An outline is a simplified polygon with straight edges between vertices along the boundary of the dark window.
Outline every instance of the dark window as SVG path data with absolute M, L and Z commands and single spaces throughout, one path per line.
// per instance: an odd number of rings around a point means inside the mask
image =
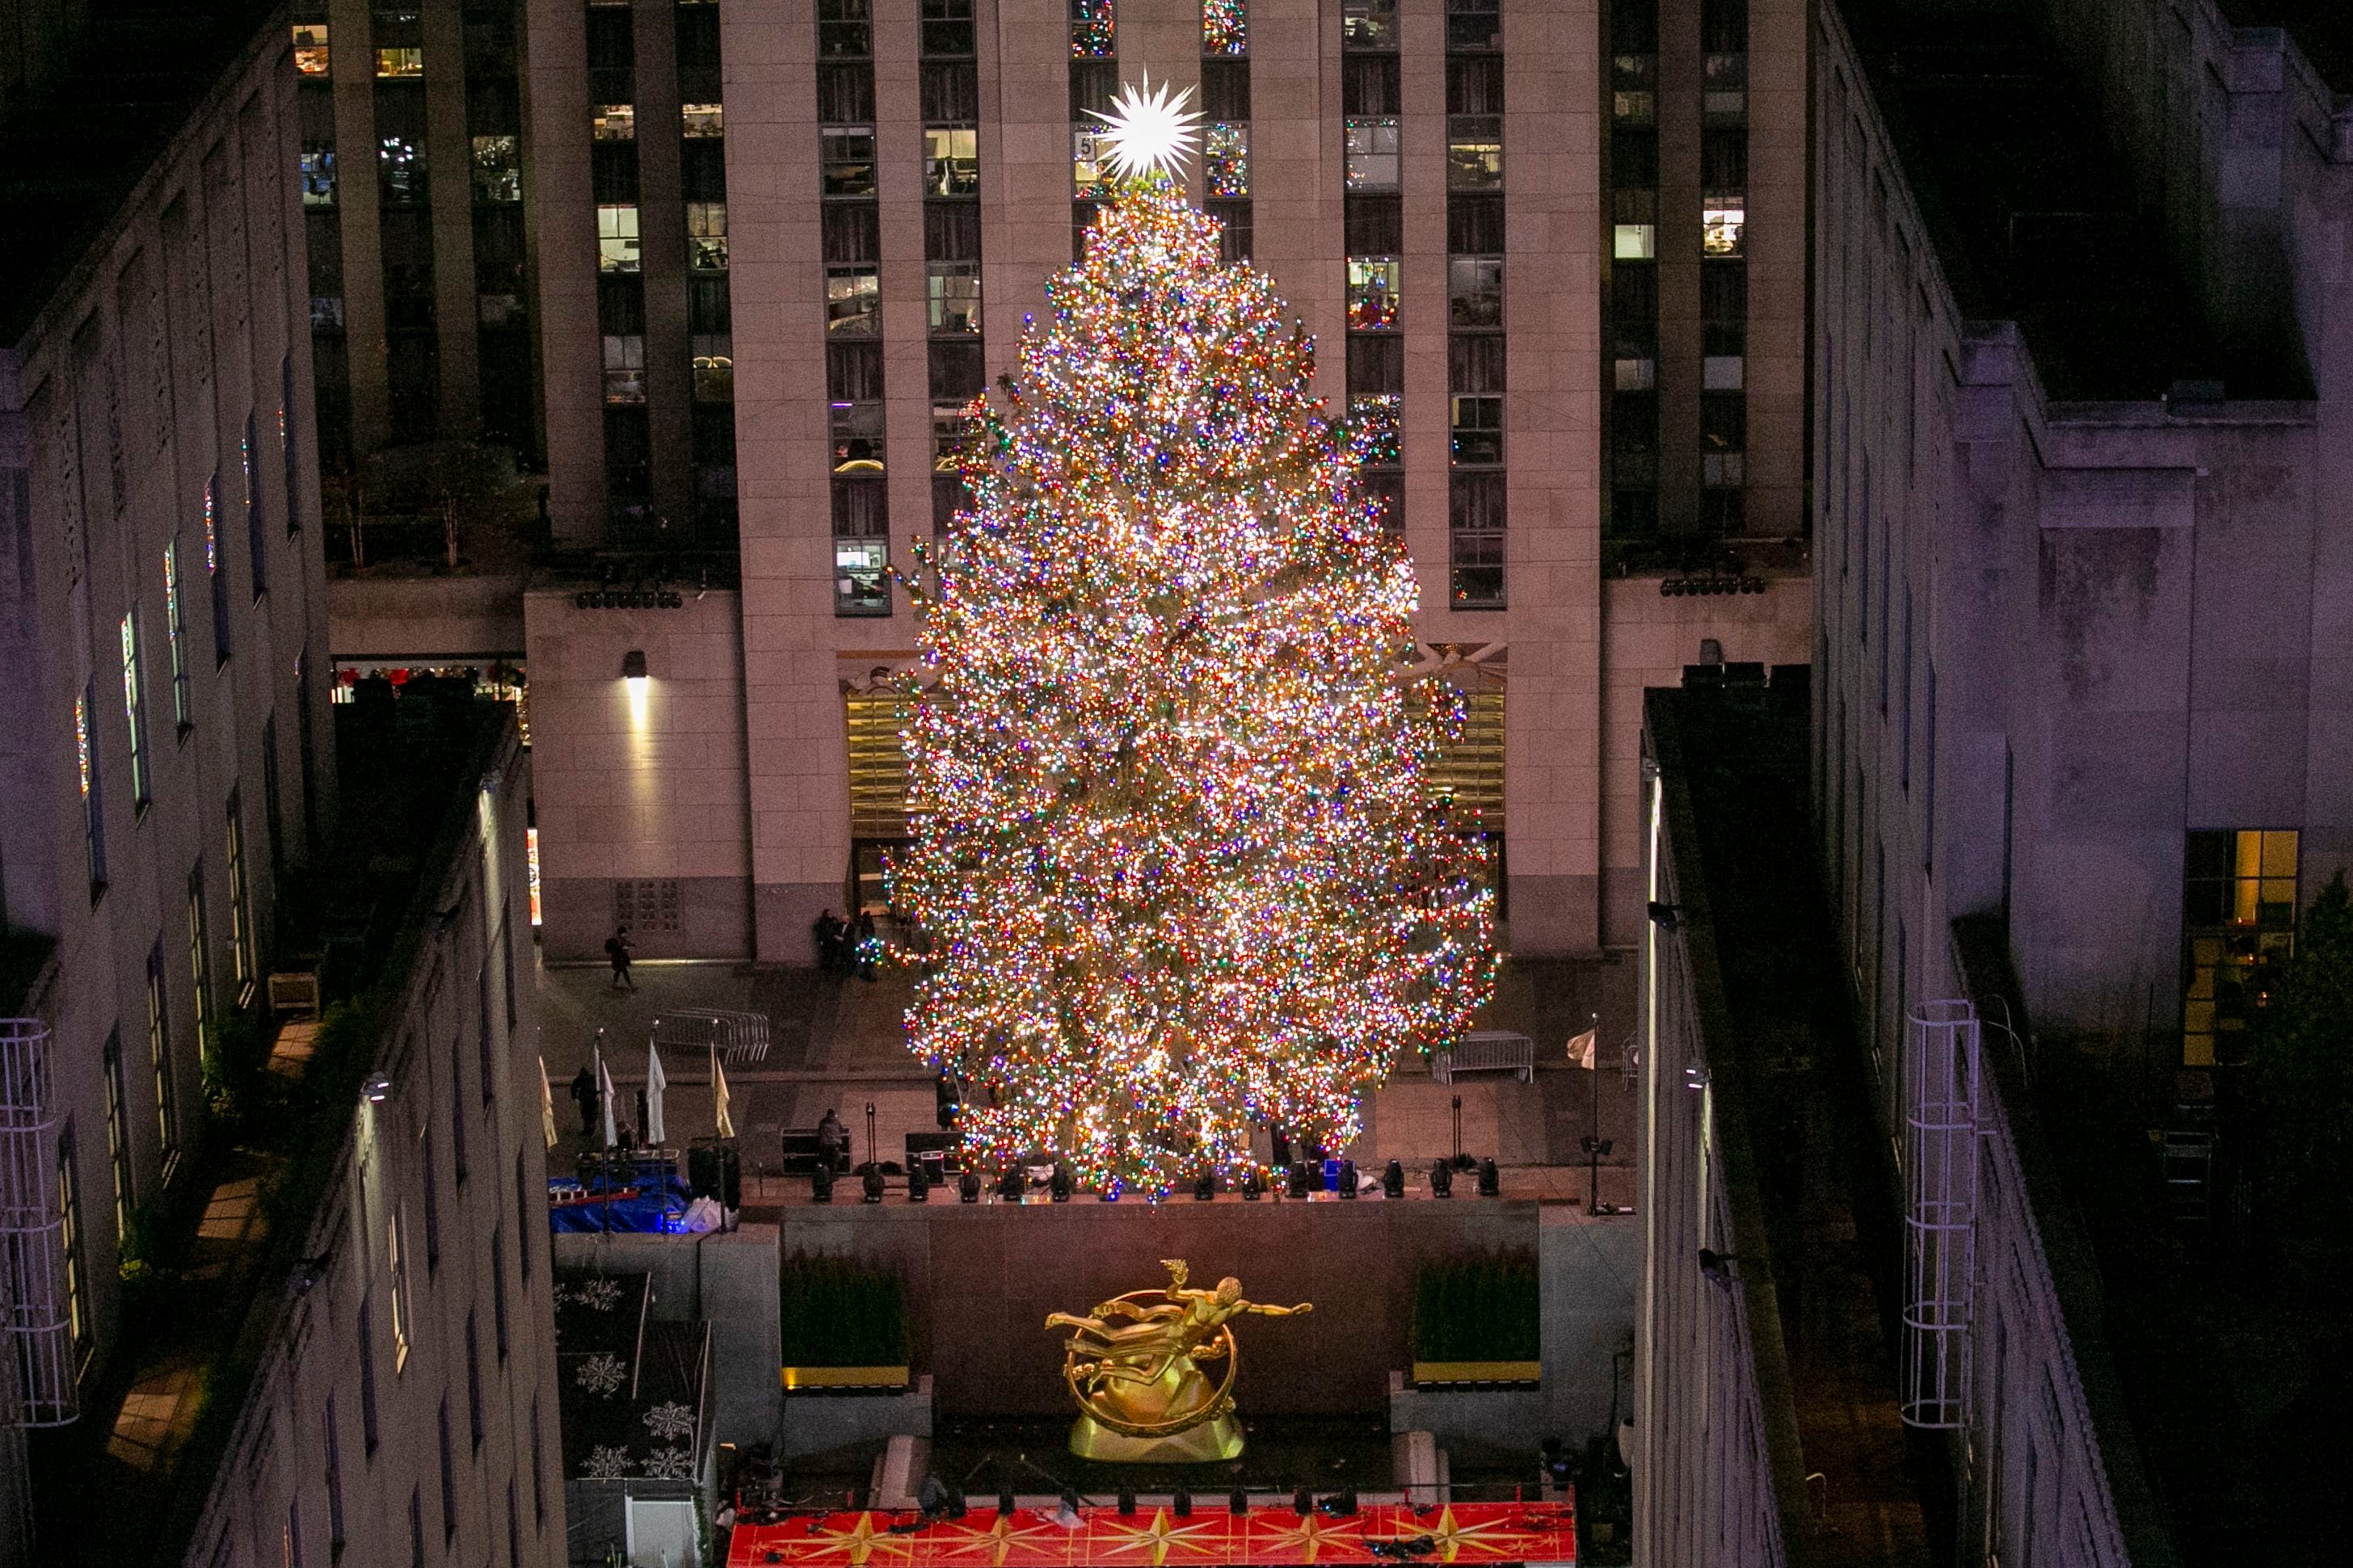
M 230 594 L 225 555 L 219 546 L 219 472 L 216 468 L 207 479 L 204 498 L 205 552 L 213 615 L 213 630 L 216 664 L 225 664 L 231 656 Z
M 638 162 L 635 142 L 605 140 L 591 143 L 591 198 L 598 204 L 634 204 L 639 200 Z
M 726 196 L 723 141 L 700 137 L 684 142 L 681 147 L 681 186 L 682 199 L 692 202 L 723 201 Z
M 869 0 L 818 0 L 817 10 L 818 48 L 820 58 L 860 58 L 871 53 Z
M 821 123 L 871 123 L 875 117 L 871 68 L 864 66 L 819 65 L 818 85 L 818 118 Z
M 324 1474 L 330 1530 L 331 1558 L 340 1559 L 346 1541 L 344 1506 L 340 1459 L 340 1435 L 336 1398 L 331 1394 L 324 1405 Z
M 975 47 L 974 0 L 923 0 L 919 37 L 920 51 L 925 56 L 971 56 Z
M 1118 90 L 1118 65 L 1115 60 L 1096 58 L 1073 58 L 1070 67 L 1070 119 L 1072 124 L 1093 124 L 1088 111 L 1107 112 Z
M 963 401 L 980 395 L 986 390 L 986 374 L 981 343 L 969 341 L 936 340 L 929 344 L 929 392 L 934 401 Z
M 418 1143 L 427 1264 L 429 1276 L 438 1270 L 439 1254 L 438 1173 L 430 1127 L 420 1132 Z
M 828 395 L 834 400 L 852 402 L 876 401 L 883 397 L 883 384 L 881 345 L 871 342 L 836 342 L 826 344 Z
M 828 264 L 871 263 L 879 262 L 879 226 L 876 206 L 870 202 L 828 204 L 822 208 L 822 259 Z
M 372 1303 L 362 1302 L 357 1317 L 356 1334 L 364 1452 L 371 1460 L 377 1448 L 379 1440 L 375 1346 L 372 1331 Z
M 534 1389 L 530 1408 L 530 1455 L 535 1530 L 544 1526 L 545 1516 L 543 1478 L 543 1430 L 539 1394 Z M 523 1254 L 527 1259 L 528 1247 L 526 1243 Z M 518 1154 L 518 1171 L 522 1167 Z
M 1402 340 L 1395 334 L 1349 334 L 1346 344 L 1347 391 L 1352 394 L 1402 393 Z
M 1447 111 L 1451 114 L 1502 114 L 1504 110 L 1502 58 L 1492 54 L 1451 56 L 1446 62 Z
M 1343 55 L 1342 63 L 1343 115 L 1392 115 L 1401 112 L 1398 57 L 1395 53 Z
M 1250 260 L 1253 235 L 1253 216 L 1251 204 L 1247 200 L 1210 201 L 1205 205 L 1208 215 L 1221 223 L 1220 258 L 1225 265 L 1238 265 Z
M 479 1452 L 485 1437 L 485 1419 L 481 1384 L 477 1321 L 474 1312 L 470 1310 L 465 1322 L 465 1347 L 468 1384 L 470 1447 Z
M 450 1137 L 453 1169 L 457 1183 L 462 1187 L 469 1175 L 469 1142 L 466 1117 L 467 1098 L 463 1082 L 463 1053 L 461 1037 L 453 1033 L 449 1045 L 451 1124 Z
M 1394 256 L 1403 252 L 1400 197 L 1394 194 L 1352 195 L 1345 197 L 1344 226 L 1347 256 Z
M 1610 138 L 1610 184 L 1619 189 L 1652 189 L 1659 184 L 1659 134 L 1653 130 L 1620 126 L 1613 130 Z
M 437 1415 L 440 1460 L 441 1511 L 446 1543 L 454 1539 L 458 1520 L 458 1502 L 453 1447 L 450 1430 L 448 1396 L 446 1393 L 439 1401 Z
M 1500 254 L 1504 250 L 1503 198 L 1496 195 L 1450 194 L 1448 200 L 1448 249 L 1453 254 Z
M 412 1552 L 411 1568 L 426 1568 L 424 1516 L 422 1511 L 421 1483 L 413 1484 L 408 1504 L 408 1510 Z
M 492 1287 L 493 1334 L 495 1352 L 499 1360 L 503 1363 L 509 1350 L 508 1310 L 503 1252 L 503 1225 L 493 1228 L 491 1253 L 491 1269 Z
M 515 1483 L 511 1478 L 506 1484 L 505 1497 L 506 1508 L 507 1539 L 509 1550 L 509 1568 L 522 1568 L 522 1560 L 517 1498 Z
M 970 123 L 979 119 L 976 66 L 968 62 L 927 63 L 920 68 L 920 102 L 922 117 L 926 123 Z
M 924 206 L 925 252 L 927 260 L 947 262 L 977 261 L 980 258 L 980 230 L 978 208 L 970 203 L 932 202 Z
M 518 1237 L 518 1266 L 522 1280 L 528 1286 L 532 1271 L 532 1222 L 536 1215 L 543 1226 L 546 1223 L 544 1215 L 545 1198 L 543 1193 L 536 1206 L 528 1184 L 528 1174 L 524 1151 L 518 1149 L 514 1161 L 513 1181 L 519 1226 Z M 534 1407 L 534 1441 L 536 1441 L 536 1415 Z
M 1504 341 L 1501 336 L 1456 334 L 1449 339 L 1449 385 L 1456 393 L 1502 393 L 1504 389 Z
M 1248 59 L 1211 58 L 1201 62 L 1201 102 L 1206 118 L 1211 121 L 1247 121 L 1250 117 L 1250 79 Z

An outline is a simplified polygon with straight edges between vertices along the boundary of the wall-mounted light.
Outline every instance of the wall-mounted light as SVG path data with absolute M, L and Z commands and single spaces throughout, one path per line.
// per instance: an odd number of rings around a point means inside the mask
M 626 679 L 645 679 L 649 675 L 646 654 L 641 650 L 633 649 L 625 653 L 621 675 Z
M 626 689 L 632 728 L 641 731 L 647 726 L 649 675 L 647 657 L 642 650 L 631 649 L 625 653 L 622 667 L 622 677 Z
M 371 1103 L 382 1103 L 388 1099 L 392 1087 L 391 1080 L 386 1076 L 377 1075 L 369 1079 L 364 1087 L 365 1099 Z

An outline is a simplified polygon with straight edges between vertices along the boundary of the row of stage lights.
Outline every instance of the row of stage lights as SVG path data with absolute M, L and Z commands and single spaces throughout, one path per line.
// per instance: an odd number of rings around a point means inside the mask
M 925 1519 L 958 1520 L 966 1516 L 969 1505 L 962 1488 L 934 1476 L 926 1480 L 918 1498 L 918 1509 Z M 1291 1494 L 1291 1508 L 1302 1520 L 1318 1513 L 1333 1517 L 1350 1517 L 1358 1512 L 1358 1497 L 1354 1488 L 1317 1496 L 1311 1488 L 1301 1487 Z M 1169 1513 L 1177 1520 L 1192 1516 L 1195 1498 L 1190 1489 L 1180 1486 L 1172 1492 Z M 1232 1516 L 1245 1516 L 1250 1510 L 1250 1491 L 1237 1484 L 1228 1491 L 1228 1508 Z M 1074 1488 L 1065 1488 L 1059 1496 L 1060 1510 L 1074 1521 L 1086 1500 Z M 1120 1518 L 1134 1517 L 1139 1509 L 1135 1491 L 1123 1488 L 1116 1495 L 1115 1510 Z M 1018 1510 L 1018 1497 L 1007 1488 L 997 1496 L 998 1516 L 1008 1518 Z
M 1500 1196 L 1500 1174 L 1493 1158 L 1476 1162 L 1435 1161 L 1426 1175 L 1432 1198 L 1451 1199 L 1457 1169 L 1475 1170 L 1476 1193 L 1482 1197 Z M 1283 1173 L 1283 1194 L 1294 1200 L 1307 1200 L 1321 1185 L 1318 1169 L 1308 1162 L 1293 1163 Z M 933 1184 L 948 1185 L 944 1178 L 934 1179 L 918 1161 L 907 1170 L 907 1200 L 912 1203 L 928 1203 Z M 1010 1167 L 995 1184 L 1001 1201 L 1018 1202 L 1028 1196 L 1030 1185 L 1021 1170 Z M 1075 1181 L 1067 1166 L 1057 1163 L 1046 1186 L 1051 1203 L 1070 1202 L 1076 1194 Z M 870 1163 L 860 1176 L 862 1202 L 880 1205 L 888 1190 L 882 1170 Z M 1246 1167 L 1236 1188 L 1244 1201 L 1259 1201 L 1269 1189 L 1268 1173 L 1254 1166 Z M 1379 1182 L 1384 1198 L 1402 1199 L 1408 1182 L 1401 1161 L 1388 1161 Z M 822 1163 L 811 1172 L 813 1201 L 830 1204 L 839 1177 Z M 1358 1171 L 1353 1160 L 1340 1162 L 1335 1197 L 1350 1201 L 1358 1197 Z M 985 1188 L 979 1173 L 966 1169 L 955 1181 L 958 1202 L 977 1205 Z M 1197 1179 L 1191 1194 L 1198 1202 L 1214 1201 L 1220 1187 L 1215 1173 L 1205 1173 Z M 1103 1202 L 1118 1202 L 1123 1191 L 1117 1184 L 1097 1194 Z
M 575 595 L 575 607 L 585 610 L 607 609 L 678 609 L 682 607 L 685 597 L 678 591 L 637 589 L 633 590 L 596 590 L 580 592 Z
M 1705 575 L 1662 578 L 1660 586 L 1661 596 L 1699 596 L 1736 594 L 1763 594 L 1767 584 L 1762 577 L 1711 574 Z

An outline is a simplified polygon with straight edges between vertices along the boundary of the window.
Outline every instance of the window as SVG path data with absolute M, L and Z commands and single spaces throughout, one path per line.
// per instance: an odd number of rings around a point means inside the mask
M 1645 127 L 1656 123 L 1657 56 L 1653 53 L 1622 53 L 1613 56 L 1611 110 L 1613 120 L 1621 126 Z
M 248 1000 L 257 981 L 257 939 L 249 897 L 248 878 L 242 837 L 241 808 L 238 790 L 233 786 L 227 797 L 225 814 L 225 838 L 228 888 L 233 971 L 240 1006 Z
M 1745 216 L 1745 195 L 1738 192 L 1709 191 L 1703 195 L 1703 249 L 1709 256 L 1736 256 L 1742 254 Z
M 109 1162 L 112 1184 L 114 1227 L 118 1249 L 127 1241 L 137 1200 L 131 1161 L 120 1026 L 111 1029 L 102 1048 L 101 1066 L 106 1100 L 106 1124 Z
M 835 268 L 827 268 L 827 331 L 829 337 L 880 337 L 879 271 L 873 267 Z
M 140 670 L 136 607 L 123 616 L 120 626 L 124 697 L 129 740 L 128 754 L 134 809 L 143 810 L 151 799 L 144 700 Z
M 465 1325 L 465 1345 L 469 1401 L 469 1417 L 470 1446 L 478 1453 L 485 1436 L 485 1420 L 481 1384 L 477 1320 L 474 1311 L 469 1310 Z
M 411 1542 L 411 1568 L 427 1568 L 424 1521 L 421 1499 L 421 1483 L 413 1484 L 408 1503 L 408 1514 Z
M 59 1220 L 59 1244 L 64 1278 L 65 1301 L 71 1341 L 78 1360 L 90 1352 L 93 1328 L 87 1294 L 86 1261 L 83 1255 L 78 1157 L 73 1120 L 69 1116 L 57 1145 L 57 1193 Z
M 1386 468 L 1396 468 L 1400 461 L 1401 395 L 1378 394 L 1350 395 L 1347 405 L 1350 440 L 1361 466 Z
M 1454 395 L 1450 398 L 1450 424 L 1451 442 L 1451 461 L 1456 467 L 1493 466 L 1503 461 L 1503 397 L 1496 395 Z
M 927 268 L 931 332 L 939 335 L 977 335 L 981 330 L 981 274 L 977 264 L 965 262 L 946 263 L 932 262 Z
M 1710 123 L 1737 123 L 1745 120 L 1747 96 L 1747 56 L 1744 50 L 1723 50 L 1705 53 L 1703 58 L 1703 116 Z
M 268 540 L 264 521 L 265 508 L 259 492 L 256 465 L 256 414 L 249 410 L 246 418 L 240 450 L 248 531 L 251 594 L 257 601 L 268 592 Z
M 209 981 L 209 951 L 201 861 L 190 872 L 187 891 L 187 924 L 190 964 L 195 997 L 195 1020 L 201 1051 L 204 1037 L 212 1019 L 212 1000 Z
M 1069 0 L 1070 10 L 1071 55 L 1078 58 L 1108 58 L 1115 55 L 1116 0 Z
M 356 1330 L 364 1454 L 372 1459 L 378 1447 L 379 1428 L 375 1357 L 372 1332 L 372 1303 L 364 1301 L 359 1309 Z
M 379 47 L 375 50 L 375 75 L 379 79 L 416 79 L 424 76 L 424 59 L 422 47 Z
M 1251 205 L 1246 200 L 1224 200 L 1206 202 L 1205 210 L 1219 226 L 1219 252 L 1221 263 L 1229 266 L 1247 264 L 1250 260 L 1254 227 Z
M 437 1273 L 440 1256 L 438 1184 L 438 1170 L 429 1125 L 419 1130 L 417 1143 L 427 1267 L 429 1278 Z M 396 1328 L 405 1321 L 399 1307 L 396 1303 L 395 1321 Z
M 1737 488 L 1744 483 L 1746 400 L 1737 395 L 1707 394 L 1701 399 L 1702 483 L 1710 488 Z
M 1201 0 L 1202 54 L 1208 55 L 1241 56 L 1247 54 L 1248 0 Z
M 1072 126 L 1072 180 L 1074 199 L 1110 196 L 1113 192 L 1116 181 L 1108 160 L 1111 145 L 1104 132 L 1098 125 Z
M 971 421 L 966 416 L 965 405 L 960 403 L 934 403 L 932 411 L 934 468 L 938 473 L 959 473 L 967 445 L 972 437 Z
M 324 1474 L 330 1530 L 331 1558 L 339 1560 L 346 1542 L 344 1505 L 340 1460 L 340 1436 L 336 1397 L 331 1394 L 326 1400 L 324 1414 Z M 366 1360 L 366 1347 L 363 1342 L 361 1352 L 364 1367 Z
M 1399 188 L 1399 128 L 1396 117 L 1350 118 L 1344 121 L 1346 190 L 1353 192 L 1394 192 Z
M 494 1226 L 491 1249 L 491 1271 L 492 1289 L 493 1337 L 496 1356 L 501 1363 L 506 1360 L 509 1350 L 508 1313 L 503 1252 L 503 1224 Z
M 1204 186 L 1207 195 L 1213 197 L 1241 197 L 1250 195 L 1249 130 L 1247 123 L 1219 121 L 1208 125 L 1203 141 Z
M 293 23 L 290 28 L 295 63 L 299 75 L 323 78 L 330 74 L 330 26 L 326 22 Z
M 724 272 L 729 267 L 727 205 L 723 201 L 687 202 L 686 206 L 688 260 L 691 269 Z
M 167 638 L 172 674 L 172 685 L 175 727 L 182 734 L 192 727 L 192 704 L 184 644 L 185 626 L 178 571 L 178 546 L 176 538 L 165 545 L 163 557 Z
M 820 58 L 832 58 L 866 57 L 871 54 L 871 27 L 869 0 L 818 0 L 817 10 L 818 52 Z
M 973 0 L 922 0 L 919 42 L 921 53 L 927 57 L 965 57 L 975 53 L 975 29 Z
M 2256 1013 L 2267 1004 L 2274 969 L 2294 955 L 2300 835 L 2295 830 L 2191 831 L 2185 847 L 2183 1061 L 2186 1067 L 2243 1063 Z
M 891 612 L 888 542 L 887 493 L 881 479 L 872 477 L 836 478 L 832 493 L 833 526 L 837 592 L 836 615 L 845 616 L 888 616 Z
M 303 1561 L 299 1497 L 289 1499 L 283 1529 L 281 1549 L 282 1568 L 301 1568 Z
M 963 196 L 978 195 L 979 187 L 976 129 L 970 126 L 926 127 L 923 132 L 925 195 L 932 196 Z
M 636 204 L 607 204 L 597 206 L 600 273 L 635 273 L 641 269 L 639 241 L 639 212 Z
M 227 579 L 221 561 L 217 531 L 218 473 L 216 468 L 206 481 L 203 500 L 206 564 L 210 585 L 216 666 L 227 662 L 231 653 L 231 628 Z
M 410 1332 L 415 1321 L 407 1264 L 408 1255 L 405 1235 L 405 1204 L 396 1202 L 387 1219 L 387 1274 L 396 1373 L 404 1370 L 410 1348 Z
M 1502 45 L 1501 0 L 1447 0 L 1447 47 L 1451 50 L 1481 50 L 1499 48 Z
M 310 303 L 310 321 L 312 330 L 317 332 L 340 332 L 344 327 L 344 305 L 341 296 L 311 296 Z
M 399 133 L 378 138 L 380 195 L 386 205 L 413 205 L 424 203 L 427 195 L 427 164 L 423 148 L 418 140 Z
M 332 149 L 305 149 L 300 154 L 300 172 L 302 204 L 306 208 L 331 207 L 335 205 L 337 192 L 336 155 Z
M 820 193 L 827 197 L 871 197 L 876 194 L 875 173 L 877 154 L 876 136 L 872 125 L 828 125 L 820 128 Z
M 1657 196 L 1655 191 L 1618 189 L 1611 193 L 1612 218 L 1612 259 L 1620 261 L 1647 261 L 1656 259 Z
M 1394 50 L 1398 46 L 1398 0 L 1341 0 L 1342 40 L 1345 50 Z
M 1503 289 L 1504 258 L 1500 256 L 1455 256 L 1449 258 L 1449 325 L 1458 329 L 1490 329 L 1503 326 Z
M 647 401 L 644 339 L 642 334 L 605 334 L 603 341 L 605 402 L 608 405 L 641 405 Z
M 1388 331 L 1398 328 L 1400 297 L 1399 263 L 1394 257 L 1350 257 L 1346 263 L 1346 322 L 1351 331 Z
M 681 104 L 681 136 L 688 139 L 717 138 L 723 135 L 723 105 L 718 102 L 695 102 Z
M 479 204 L 499 205 L 518 204 L 521 200 L 519 137 L 512 134 L 477 135 L 470 139 L 474 200 Z
M 1450 477 L 1450 537 L 1451 603 L 1457 608 L 1494 608 L 1504 605 L 1505 534 L 1504 530 L 1505 499 L 1504 477 L 1500 472 L 1457 472 Z
M 1455 115 L 1449 118 L 1448 140 L 1449 189 L 1458 191 L 1492 191 L 1503 188 L 1503 163 L 1502 120 L 1496 115 Z
M 163 942 L 160 935 L 152 946 L 146 963 L 146 1000 L 147 1027 L 158 1119 L 159 1142 L 158 1153 L 160 1180 L 168 1184 L 175 1167 L 179 1148 L 176 1111 L 176 1076 L 169 1034 L 166 994 L 164 986 Z
M 691 342 L 691 367 L 693 400 L 700 403 L 728 403 L 733 401 L 733 361 L 732 332 L 694 333 Z
M 592 142 L 627 142 L 635 140 L 635 111 L 633 103 L 606 103 L 592 106 Z
M 291 353 L 280 355 L 280 403 L 277 413 L 285 486 L 286 531 L 290 539 L 301 531 L 301 514 L 297 500 L 301 493 L 299 455 L 301 445 L 296 437 L 295 423 L 297 416 Z
M 78 767 L 85 839 L 85 859 L 91 900 L 94 904 L 106 888 L 108 879 L 102 799 L 99 788 L 99 762 L 93 731 L 94 704 L 90 687 L 76 699 L 75 720 Z

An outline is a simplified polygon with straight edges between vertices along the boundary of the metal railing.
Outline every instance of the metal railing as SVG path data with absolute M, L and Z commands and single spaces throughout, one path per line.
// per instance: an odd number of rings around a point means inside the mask
M 5 1254 L 5 1299 L 0 1302 L 21 1385 L 22 1408 L 15 1413 L 16 1424 L 30 1428 L 71 1424 L 79 1415 L 72 1326 L 69 1311 L 55 1133 L 57 1115 L 51 1093 L 48 1057 L 49 1026 L 37 1018 L 0 1018 L 0 1248 Z

